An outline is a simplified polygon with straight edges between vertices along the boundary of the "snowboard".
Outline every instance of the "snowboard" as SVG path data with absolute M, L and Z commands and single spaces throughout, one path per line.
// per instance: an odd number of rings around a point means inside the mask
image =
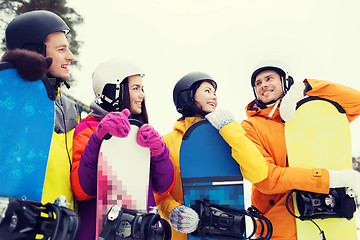
M 12 196 L 30 200 L 41 201 L 49 153 L 54 126 L 54 101 L 48 98 L 46 88 L 41 80 L 31 82 L 21 78 L 16 70 L 10 62 L 2 62 L 0 65 L 0 111 L 2 115 L 1 119 L 0 138 L 0 153 L 1 157 L 0 172 L 0 182 L 3 183 L 0 189 L 0 195 L 12 197 Z
M 145 211 L 147 210 L 148 191 L 149 185 L 150 157 L 150 152 L 149 148 L 144 148 L 137 144 L 136 139 L 138 130 L 142 124 L 139 120 L 130 119 L 131 129 L 127 138 L 120 138 L 113 136 L 109 139 L 102 142 L 98 160 L 97 185 L 97 210 L 96 237 L 100 234 L 102 229 L 104 220 L 108 211 L 114 205 L 130 209 Z
M 350 126 L 344 110 L 338 103 L 325 99 L 317 97 L 307 97 L 298 103 L 294 119 L 285 124 L 285 139 L 287 148 L 289 167 L 316 168 L 324 168 L 332 170 L 351 169 L 352 165 L 351 143 Z M 357 239 L 356 221 L 355 216 L 350 220 L 343 218 L 338 218 L 316 219 L 314 220 L 324 232 L 327 240 L 338 239 Z M 319 235 L 319 229 L 310 221 L 302 221 L 296 218 L 297 234 L 299 240 L 317 239 Z M 298 216 L 299 212 L 297 208 L 296 201 L 294 201 L 295 209 L 295 215 Z
M 214 127 L 205 119 L 197 122 L 188 128 L 183 137 L 180 152 L 180 167 L 182 184 L 185 206 L 189 207 L 195 204 L 195 200 L 207 198 L 211 203 L 223 205 L 238 209 L 244 209 L 244 193 L 243 178 L 241 173 L 239 164 L 231 156 L 231 148 Z M 188 233 L 188 239 L 205 239 L 193 236 Z

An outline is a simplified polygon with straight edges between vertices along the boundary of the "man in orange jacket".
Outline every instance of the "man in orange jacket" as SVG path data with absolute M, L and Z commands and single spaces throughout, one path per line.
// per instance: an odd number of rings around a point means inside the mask
M 351 187 L 354 191 L 355 195 L 360 196 L 360 173 L 353 170 L 336 170 L 295 168 L 288 166 L 284 132 L 284 121 L 290 120 L 294 115 L 296 103 L 306 95 L 311 96 L 317 96 L 337 102 L 345 109 L 349 122 L 353 121 L 360 113 L 360 92 L 348 87 L 320 80 L 306 79 L 302 82 L 294 83 L 293 79 L 283 69 L 273 66 L 264 66 L 253 72 L 251 82 L 256 99 L 249 103 L 246 109 L 248 119 L 243 121 L 242 125 L 247 135 L 256 145 L 268 163 L 268 177 L 261 182 L 253 184 L 251 200 L 253 205 L 261 211 L 273 224 L 273 234 L 272 239 L 289 239 L 293 240 L 297 239 L 295 219 L 287 210 L 285 206 L 286 197 L 292 189 L 329 194 L 329 187 Z M 290 209 L 294 211 L 292 201 L 289 201 Z

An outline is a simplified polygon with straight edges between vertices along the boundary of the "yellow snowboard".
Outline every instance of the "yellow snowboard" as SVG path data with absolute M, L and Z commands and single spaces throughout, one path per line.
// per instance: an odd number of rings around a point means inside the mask
M 350 126 L 344 110 L 342 109 L 340 105 L 334 102 L 316 97 L 307 97 L 301 101 L 295 113 L 295 118 L 285 124 L 285 138 L 287 148 L 289 167 L 316 168 L 324 168 L 333 170 L 352 169 L 351 141 Z M 324 232 L 327 240 L 337 240 L 341 239 L 354 240 L 358 239 L 357 235 L 355 214 L 351 221 L 344 218 L 338 218 L 316 219 L 314 220 Z M 319 239 L 319 229 L 310 221 L 302 221 L 296 218 L 297 234 L 299 240 Z M 295 201 L 295 215 L 299 215 Z

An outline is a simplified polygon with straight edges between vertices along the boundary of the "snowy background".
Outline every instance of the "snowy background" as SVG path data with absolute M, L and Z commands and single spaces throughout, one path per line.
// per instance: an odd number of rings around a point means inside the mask
M 79 61 L 82 66 L 81 70 L 71 69 L 77 84 L 68 91 L 87 105 L 94 99 L 91 84 L 91 74 L 99 63 L 116 57 L 129 59 L 138 63 L 143 69 L 145 73 L 144 83 L 150 123 L 163 135 L 171 131 L 175 121 L 180 115 L 176 112 L 172 99 L 172 91 L 175 84 L 182 76 L 192 71 L 202 71 L 211 75 L 218 82 L 218 108 L 230 109 L 239 121 L 246 118 L 244 108 L 253 98 L 249 80 L 252 72 L 258 64 L 270 62 L 284 66 L 297 82 L 306 78 L 323 79 L 360 89 L 359 63 L 360 47 L 360 1 L 356 0 L 339 1 L 335 0 L 305 0 L 301 1 L 285 0 L 254 0 L 250 1 L 228 0 L 184 0 L 180 1 L 162 0 L 114 0 L 92 1 L 72 0 L 68 4 L 84 17 L 84 24 L 77 28 L 78 37 L 84 42 Z M 360 119 L 351 123 L 353 156 L 360 156 Z
M 90 103 L 94 96 L 91 85 L 91 74 L 99 63 L 116 57 L 129 59 L 138 63 L 146 74 L 144 81 L 150 122 L 162 135 L 171 131 L 175 121 L 180 115 L 176 112 L 172 99 L 172 91 L 175 84 L 182 76 L 192 71 L 202 71 L 211 75 L 218 83 L 219 108 L 230 109 L 239 121 L 246 118 L 244 108 L 254 98 L 249 81 L 252 72 L 258 64 L 269 62 L 285 66 L 296 81 L 311 78 L 321 79 L 340 83 L 360 90 L 359 62 L 360 50 L 360 16 L 358 12 L 360 1 L 356 0 L 339 1 L 335 0 L 306 0 L 302 1 L 276 0 L 269 1 L 263 0 L 244 1 L 234 0 L 184 0 L 180 1 L 158 0 L 114 0 L 88 1 L 72 0 L 68 4 L 84 17 L 84 23 L 77 28 L 79 39 L 84 42 L 79 60 L 82 66 L 82 70 L 70 69 L 78 84 L 70 89 L 70 93 L 86 104 Z M 360 156 L 360 120 L 356 120 L 352 125 L 353 133 L 353 153 Z

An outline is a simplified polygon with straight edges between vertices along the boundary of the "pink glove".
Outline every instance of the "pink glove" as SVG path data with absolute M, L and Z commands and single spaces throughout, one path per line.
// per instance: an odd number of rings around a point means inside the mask
M 151 126 L 147 124 L 143 124 L 138 131 L 137 136 L 137 142 L 140 146 L 150 148 L 150 153 L 151 157 L 160 155 L 164 150 L 165 149 L 165 145 L 163 142 L 162 138 L 158 132 Z
M 131 112 L 127 109 L 125 109 L 121 112 L 111 112 L 106 115 L 100 122 L 96 131 L 95 132 L 96 135 L 100 140 L 104 140 L 103 139 L 108 132 L 110 135 L 122 138 L 127 137 L 130 131 L 130 124 L 128 118 Z

